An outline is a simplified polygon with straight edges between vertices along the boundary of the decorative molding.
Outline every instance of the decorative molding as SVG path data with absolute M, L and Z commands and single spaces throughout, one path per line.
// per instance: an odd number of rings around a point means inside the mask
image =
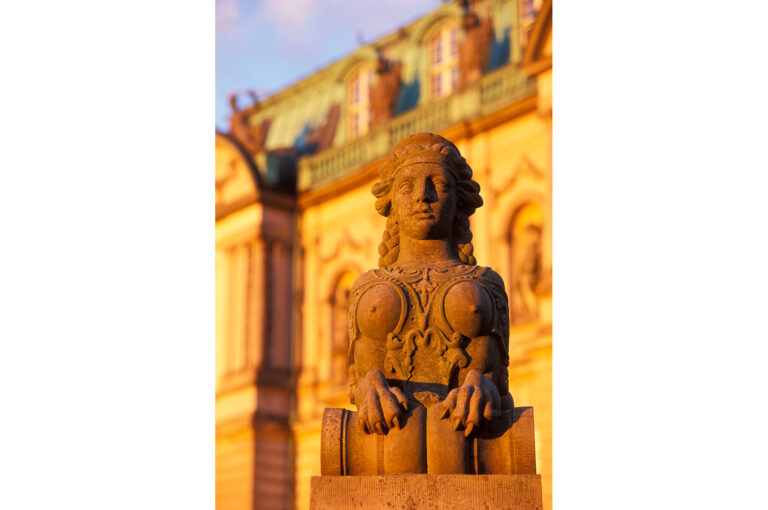
M 215 212 L 215 220 L 218 221 L 229 215 L 237 212 L 253 204 L 261 203 L 266 206 L 272 207 L 286 211 L 291 211 L 295 210 L 297 202 L 297 198 L 289 194 L 271 190 L 262 190 L 261 192 L 238 200 L 227 204 L 216 205 Z
M 311 207 L 342 195 L 354 189 L 365 186 L 371 187 L 378 178 L 379 173 L 378 169 L 384 158 L 379 158 L 365 164 L 359 171 L 326 186 L 315 190 L 310 190 L 299 194 L 297 202 L 300 211 L 303 211 Z
M 497 198 L 501 195 L 514 189 L 515 185 L 520 178 L 526 175 L 530 176 L 537 180 L 543 180 L 547 178 L 547 174 L 542 170 L 526 155 L 522 155 L 514 170 L 504 183 L 500 186 L 488 186 L 488 192 L 489 198 L 491 202 L 495 203 Z
M 416 45 L 421 46 L 427 38 L 434 34 L 440 27 L 444 23 L 450 20 L 460 25 L 463 17 L 463 9 L 456 3 L 444 3 L 425 17 L 418 21 L 414 27 L 410 35 L 411 41 Z
M 356 241 L 350 233 L 349 229 L 345 228 L 342 234 L 336 243 L 335 247 L 330 255 L 323 255 L 319 246 L 319 238 L 316 238 L 316 243 L 318 246 L 317 252 L 317 257 L 320 264 L 325 264 L 337 258 L 340 253 L 344 245 L 349 246 L 354 251 L 359 251 L 365 247 L 366 243 L 363 241 Z
M 338 82 L 345 82 L 350 79 L 352 73 L 360 66 L 368 65 L 374 69 L 378 60 L 378 55 L 375 49 L 371 46 L 361 46 L 356 51 L 349 55 L 340 63 L 338 68 L 334 72 L 333 79 Z
M 240 159 L 248 170 L 254 182 L 254 187 L 258 190 L 263 189 L 263 183 L 252 158 L 243 146 L 231 135 L 216 131 L 215 136 L 216 140 L 225 144 L 231 145 L 234 150 L 240 155 Z
M 220 178 L 215 178 L 215 185 L 216 201 L 217 207 L 219 202 L 219 196 L 222 191 L 222 189 L 227 183 L 235 175 L 236 171 L 236 159 L 232 158 L 227 166 L 227 170 L 225 174 Z

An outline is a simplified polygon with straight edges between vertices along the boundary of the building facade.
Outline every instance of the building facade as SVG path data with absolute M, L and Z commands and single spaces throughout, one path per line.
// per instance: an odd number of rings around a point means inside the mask
M 310 476 L 320 474 L 320 420 L 325 407 L 349 407 L 347 308 L 350 288 L 357 276 L 378 265 L 378 247 L 386 220 L 376 213 L 371 190 L 382 158 L 403 137 L 421 131 L 438 132 L 455 143 L 474 171 L 485 204 L 471 218 L 477 264 L 493 267 L 504 278 L 510 303 L 510 389 L 517 405 L 534 406 L 538 472 L 542 475 L 545 508 L 551 508 L 552 337 L 551 148 L 551 1 L 517 0 L 480 0 L 445 3 L 426 16 L 370 44 L 272 96 L 242 109 L 233 101 L 230 133 L 216 133 L 216 509 L 308 509 Z

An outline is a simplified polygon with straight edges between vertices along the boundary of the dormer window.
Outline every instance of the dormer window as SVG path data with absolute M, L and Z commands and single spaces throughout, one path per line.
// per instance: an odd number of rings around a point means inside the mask
M 446 96 L 456 89 L 458 82 L 459 62 L 458 39 L 458 29 L 454 26 L 445 26 L 438 33 L 434 35 L 430 42 L 430 72 L 431 94 L 432 99 L 437 99 Z
M 348 99 L 348 117 L 349 135 L 350 139 L 358 138 L 368 132 L 370 123 L 371 112 L 370 109 L 370 87 L 372 82 L 373 72 L 370 68 L 364 67 L 356 71 L 349 82 Z

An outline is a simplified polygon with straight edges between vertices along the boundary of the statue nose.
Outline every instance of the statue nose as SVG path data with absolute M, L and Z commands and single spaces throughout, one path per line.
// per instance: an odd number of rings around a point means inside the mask
M 429 202 L 427 203 L 435 202 L 437 198 L 436 191 L 434 187 L 431 182 L 425 181 L 423 184 L 417 187 L 417 193 L 416 198 L 417 202 Z

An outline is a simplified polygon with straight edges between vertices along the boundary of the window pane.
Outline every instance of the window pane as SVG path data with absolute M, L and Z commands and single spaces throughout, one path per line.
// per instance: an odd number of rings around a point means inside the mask
M 442 33 L 440 33 L 433 39 L 433 63 L 440 63 L 442 60 Z
M 434 75 L 432 80 L 433 96 L 435 98 L 441 97 L 442 89 L 441 84 L 442 86 L 441 74 L 437 73 L 439 74 Z

